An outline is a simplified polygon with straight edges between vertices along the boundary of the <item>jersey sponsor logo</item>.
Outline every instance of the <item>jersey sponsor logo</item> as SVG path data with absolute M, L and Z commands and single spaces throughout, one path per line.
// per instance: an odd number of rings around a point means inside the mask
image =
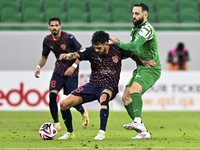
M 113 56 L 113 58 L 112 56 L 113 62 L 117 63 L 118 61 L 118 57 L 117 56 Z
M 61 45 L 62 50 L 65 50 L 66 49 L 66 45 L 64 44 Z

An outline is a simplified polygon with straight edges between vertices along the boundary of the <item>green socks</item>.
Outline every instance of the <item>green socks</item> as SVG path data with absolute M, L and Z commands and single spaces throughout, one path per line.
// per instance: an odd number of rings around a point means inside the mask
M 127 105 L 125 105 L 125 107 L 129 115 L 132 119 L 133 121 L 135 117 L 140 117 L 141 119 L 142 114 L 142 110 L 143 102 L 141 96 L 143 94 L 139 93 L 133 93 L 131 94 L 132 102 Z
M 143 118 L 141 117 L 142 115 L 142 110 L 143 102 L 141 97 L 141 93 L 132 93 L 131 95 L 132 101 L 132 105 L 134 116 L 134 117 L 138 117 Z
M 132 102 L 127 105 L 124 105 L 129 115 L 132 119 L 133 121 L 134 119 L 134 115 L 133 111 Z

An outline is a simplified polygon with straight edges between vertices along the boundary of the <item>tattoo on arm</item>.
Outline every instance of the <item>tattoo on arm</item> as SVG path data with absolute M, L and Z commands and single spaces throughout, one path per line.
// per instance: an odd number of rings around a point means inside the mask
M 144 65 L 145 66 L 150 65 L 150 62 L 142 59 L 136 54 L 132 52 L 131 55 L 131 57 L 129 58 L 131 58 L 138 63 Z
M 78 58 L 80 58 L 79 54 L 76 52 L 72 53 L 68 53 L 67 56 L 68 54 L 68 60 L 72 60 Z

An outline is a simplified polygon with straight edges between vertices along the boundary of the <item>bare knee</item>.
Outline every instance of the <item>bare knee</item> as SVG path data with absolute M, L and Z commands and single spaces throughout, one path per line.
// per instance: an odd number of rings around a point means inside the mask
M 123 94 L 122 99 L 124 105 L 129 105 L 127 104 L 131 103 L 132 100 L 130 96 L 126 95 L 124 95 Z
M 132 100 L 130 94 L 130 88 L 128 88 L 130 87 L 126 88 L 122 97 L 122 102 L 123 100 L 124 105 L 127 105 L 132 102 Z
M 73 95 L 69 95 L 68 97 L 60 102 L 60 109 L 63 110 L 67 110 L 74 106 L 75 106 L 82 103 L 82 97 Z
M 70 107 L 67 105 L 66 104 L 64 101 L 61 101 L 60 104 L 60 109 L 63 110 L 68 110 Z

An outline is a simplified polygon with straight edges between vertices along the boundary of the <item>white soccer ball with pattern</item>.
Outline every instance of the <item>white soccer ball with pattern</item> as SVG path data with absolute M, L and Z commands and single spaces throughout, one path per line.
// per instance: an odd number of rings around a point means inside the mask
M 54 124 L 49 122 L 45 122 L 47 123 L 42 124 L 40 128 L 39 127 L 39 131 L 40 137 L 44 139 L 45 140 L 53 140 L 57 135 L 57 130 Z

